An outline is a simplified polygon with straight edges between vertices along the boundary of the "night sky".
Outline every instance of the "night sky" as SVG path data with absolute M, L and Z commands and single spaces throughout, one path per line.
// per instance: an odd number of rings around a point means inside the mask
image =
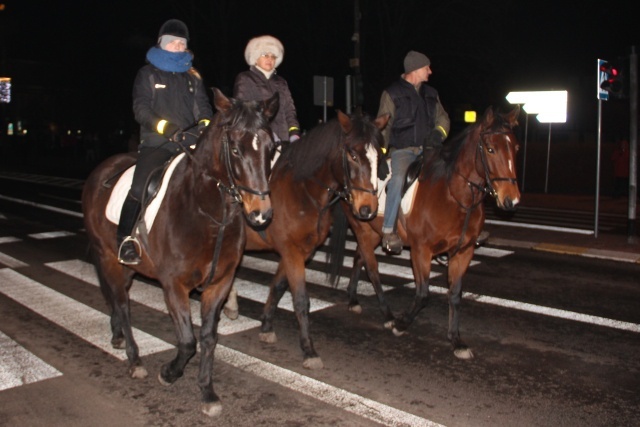
M 313 106 L 313 75 L 325 75 L 335 78 L 335 107 L 345 109 L 344 76 L 353 73 L 348 61 L 354 54 L 354 4 L 352 0 L 290 0 L 254 1 L 232 0 L 78 1 L 0 0 L 6 6 L 0 13 L 0 74 L 13 78 L 14 102 L 2 109 L 3 120 L 19 118 L 35 126 L 52 120 L 67 126 L 102 128 L 122 127 L 128 131 L 135 127 L 131 110 L 131 87 L 136 72 L 144 63 L 145 51 L 156 42 L 159 26 L 170 17 L 185 20 L 191 32 L 189 47 L 195 54 L 195 63 L 208 87 L 218 87 L 230 96 L 236 73 L 246 69 L 243 54 L 247 40 L 257 35 L 270 34 L 279 38 L 285 46 L 285 58 L 278 71 L 289 83 L 303 127 L 308 129 L 322 117 L 322 107 Z M 433 73 L 430 82 L 439 91 L 443 104 L 455 121 L 460 109 L 472 108 L 482 112 L 487 106 L 506 107 L 505 94 L 515 90 L 569 90 L 569 126 L 595 127 L 595 117 L 578 118 L 578 111 L 596 108 L 596 58 L 615 59 L 628 55 L 632 46 L 640 47 L 637 19 L 628 6 L 608 7 L 592 2 L 500 1 L 361 0 L 361 72 L 364 84 L 364 112 L 376 114 L 381 91 L 402 73 L 402 59 L 409 49 L 421 51 L 431 58 Z

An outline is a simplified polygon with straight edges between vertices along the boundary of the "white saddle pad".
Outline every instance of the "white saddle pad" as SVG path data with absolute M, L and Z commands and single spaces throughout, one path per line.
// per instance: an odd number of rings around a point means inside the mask
M 119 223 L 122 206 L 131 186 L 135 165 L 125 171 L 119 178 L 114 187 L 109 200 L 107 204 L 105 213 L 108 220 L 115 224 Z M 164 176 L 159 190 L 156 196 L 147 207 L 145 211 L 144 220 L 146 225 L 147 231 L 151 230 L 153 223 L 166 192 L 170 178 L 177 164 L 184 158 L 185 154 L 182 153 L 173 159 Z
M 415 180 L 406 192 L 402 199 L 400 207 L 404 215 L 410 214 L 412 208 L 416 192 L 418 185 L 418 180 Z M 391 174 L 388 174 L 385 180 L 378 180 L 378 190 L 379 206 L 378 215 L 384 216 L 384 212 L 386 201 L 386 194 L 385 190 L 388 182 L 390 180 Z M 390 171 L 390 159 L 387 159 L 388 166 Z

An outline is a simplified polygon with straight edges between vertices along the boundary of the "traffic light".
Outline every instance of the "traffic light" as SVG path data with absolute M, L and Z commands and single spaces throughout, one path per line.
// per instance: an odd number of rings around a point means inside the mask
M 619 68 L 615 66 L 608 62 L 605 62 L 600 65 L 600 72 L 605 74 L 604 78 L 599 86 L 603 90 L 615 95 L 621 94 L 623 89 L 623 83 L 621 73 Z

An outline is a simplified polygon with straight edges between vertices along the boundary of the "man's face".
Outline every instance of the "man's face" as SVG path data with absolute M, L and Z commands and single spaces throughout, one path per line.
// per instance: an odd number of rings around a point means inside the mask
M 416 72 L 420 81 L 427 82 L 429 79 L 429 77 L 432 73 L 430 66 L 426 66 L 416 70 Z

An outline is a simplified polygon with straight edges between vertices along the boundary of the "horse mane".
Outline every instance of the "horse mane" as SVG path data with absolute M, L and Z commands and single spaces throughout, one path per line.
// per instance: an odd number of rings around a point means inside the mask
M 232 98 L 232 108 L 225 114 L 218 114 L 215 116 L 221 116 L 217 124 L 221 126 L 227 126 L 235 129 L 239 128 L 249 132 L 257 132 L 259 129 L 268 127 L 268 122 L 259 108 L 256 108 L 258 101 L 243 102 Z
M 286 161 L 293 172 L 293 179 L 297 181 L 306 179 L 314 175 L 320 167 L 327 162 L 327 158 L 340 152 L 341 144 L 362 141 L 374 143 L 376 149 L 380 151 L 380 140 L 371 137 L 372 133 L 376 131 L 375 126 L 365 115 L 351 115 L 352 132 L 353 138 L 346 137 L 337 118 L 316 126 L 298 140 L 290 145 L 282 154 L 281 161 Z
M 433 180 L 437 180 L 445 178 L 448 179 L 452 174 L 459 155 L 462 149 L 470 136 L 477 128 L 481 126 L 482 120 L 481 121 L 468 126 L 460 132 L 448 140 L 443 147 L 438 150 L 429 158 L 425 158 L 424 179 L 430 178 Z M 512 125 L 507 120 L 503 114 L 495 113 L 493 121 L 491 125 L 491 129 L 498 129 L 505 128 L 512 129 Z

